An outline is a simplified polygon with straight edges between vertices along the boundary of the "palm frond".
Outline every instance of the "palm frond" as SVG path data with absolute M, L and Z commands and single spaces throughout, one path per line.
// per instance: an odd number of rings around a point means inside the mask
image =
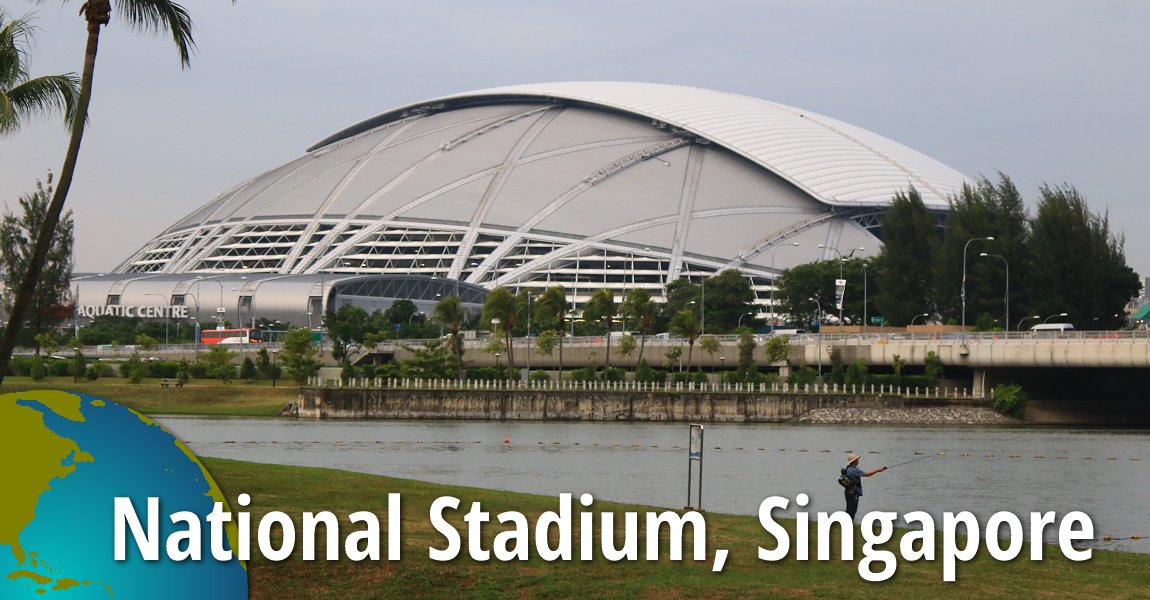
M 192 22 L 189 13 L 179 4 L 166 0 L 120 0 L 115 4 L 118 14 L 132 27 L 140 31 L 159 32 L 168 31 L 180 54 L 181 65 L 186 68 L 190 65 L 191 55 L 195 48 L 195 44 L 192 34 Z
M 63 111 L 66 125 L 71 123 L 79 93 L 79 78 L 74 74 L 65 74 L 40 77 L 26 81 L 8 91 L 7 96 L 11 103 L 15 112 L 22 114 L 44 114 L 59 110 Z

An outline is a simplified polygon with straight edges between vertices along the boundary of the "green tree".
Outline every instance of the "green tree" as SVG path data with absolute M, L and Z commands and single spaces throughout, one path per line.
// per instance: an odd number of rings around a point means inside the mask
M 844 378 L 844 385 L 849 386 L 863 386 L 866 382 L 868 371 L 868 367 L 866 359 L 860 358 L 848 365 Z
M 663 365 L 668 371 L 672 369 L 676 363 L 680 361 L 682 354 L 681 346 L 672 346 L 664 355 L 665 359 Z M 680 365 L 680 367 L 680 373 L 682 370 Z
M 841 350 L 838 348 L 834 348 L 830 357 L 831 365 L 831 369 L 828 377 L 829 383 L 843 385 L 845 378 L 845 369 Z
M 535 347 L 541 356 L 552 356 L 560 343 L 561 337 L 555 330 L 550 329 L 546 329 L 539 333 L 535 340 Z
M 745 331 L 740 334 L 738 345 L 738 370 L 736 376 L 738 381 L 746 383 L 755 381 L 757 375 L 757 371 L 754 359 L 754 351 L 757 345 L 755 338 L 749 331 Z
M 334 311 L 329 311 L 325 318 L 325 322 L 331 341 L 333 358 L 343 366 L 350 364 L 355 356 L 362 350 L 367 340 L 368 335 L 378 333 L 379 319 L 374 319 L 361 307 L 350 305 L 345 305 Z
M 737 269 L 727 269 L 705 280 L 705 320 L 709 333 L 728 333 L 735 330 L 740 317 L 751 311 L 754 305 L 755 295 L 748 278 Z
M 445 379 L 460 373 L 459 358 L 439 339 L 426 341 L 421 347 L 404 347 L 413 355 L 408 359 L 403 361 L 400 366 L 402 376 L 420 379 Z
M 707 335 L 701 337 L 699 340 L 699 344 L 701 349 L 709 354 L 711 359 L 712 365 L 714 360 L 714 354 L 721 350 L 721 345 L 717 337 L 713 335 Z
M 1084 198 L 1070 185 L 1053 187 L 1043 186 L 1041 190 L 1042 197 L 1031 225 L 1030 252 L 1036 259 L 1030 267 L 1030 289 L 1034 292 L 1027 312 L 1044 316 L 1068 313 L 1062 320 L 1074 323 L 1080 328 L 1118 328 L 1122 323 L 1125 305 L 1140 289 L 1138 277 L 1125 261 L 1123 237 L 1110 233 L 1108 216 L 1091 213 Z
M 635 340 L 634 335 L 624 335 L 620 338 L 618 352 L 621 356 L 628 357 L 634 353 L 638 346 L 638 344 Z
M 210 350 L 199 355 L 198 360 L 204 365 L 204 369 L 208 376 L 216 378 L 222 383 L 227 383 L 235 376 L 235 369 L 232 363 L 235 353 L 231 352 L 223 345 L 219 344 L 211 345 Z
M 71 210 L 61 218 L 40 276 L 36 283 L 25 322 L 28 332 L 25 341 L 47 331 L 72 315 L 71 307 L 66 306 L 73 265 L 73 239 L 74 227 Z M 42 225 L 53 190 L 53 178 L 50 172 L 44 182 L 37 180 L 34 192 L 19 198 L 20 215 L 6 210 L 0 225 L 0 263 L 4 281 L 14 283 L 19 281 L 31 262 L 30 252 L 36 235 Z M 9 304 L 11 297 L 5 293 L 4 301 Z
M 789 316 L 790 322 L 800 324 L 805 328 L 810 324 L 818 321 L 818 304 L 812 298 L 819 298 L 824 310 L 834 306 L 829 304 L 829 299 L 834 298 L 835 288 L 834 280 L 838 277 L 839 262 L 835 261 L 818 261 L 794 267 L 783 272 L 777 280 L 778 287 L 774 294 L 774 299 L 779 311 Z
M 135 339 L 135 345 L 146 352 L 150 351 L 158 345 L 158 340 L 151 336 L 144 334 L 138 334 Z
M 308 379 L 318 373 L 321 365 L 315 343 L 310 330 L 306 328 L 290 329 L 284 337 L 282 349 L 279 354 L 280 359 L 290 375 L 299 386 L 305 385 Z
M 772 335 L 766 344 L 765 351 L 768 362 L 773 363 L 777 363 L 781 361 L 788 360 L 790 353 L 789 336 Z
M 611 335 L 617 310 L 613 293 L 607 289 L 600 289 L 593 292 L 590 298 L 583 308 L 583 316 L 585 320 L 593 322 L 605 322 L 607 331 L 605 367 L 610 369 Z
M 938 245 L 937 228 L 933 214 L 927 210 L 918 192 L 912 187 L 907 193 L 897 193 L 882 223 L 883 249 L 876 261 L 877 271 L 876 277 L 880 290 L 877 300 L 879 307 L 889 323 L 898 326 L 907 325 L 915 315 L 932 311 L 934 259 Z
M 951 200 L 945 223 L 943 239 L 937 253 L 934 305 L 945 320 L 961 321 L 961 295 L 964 252 L 966 260 L 967 323 L 970 315 L 991 314 L 1004 321 L 1006 309 L 1004 303 L 1006 275 L 1003 259 L 1011 266 L 1014 276 L 1011 286 L 1012 303 L 1019 304 L 1026 294 L 1025 280 L 1021 276 L 1028 270 L 1027 245 L 1027 212 L 1021 195 L 1008 177 L 1000 172 L 998 185 L 985 178 L 964 186 L 963 190 Z
M 563 353 L 563 342 L 566 318 L 568 314 L 568 306 L 565 289 L 561 286 L 557 285 L 546 288 L 535 304 L 536 310 L 547 318 L 555 320 L 557 333 L 559 357 L 559 370 L 561 374 L 564 368 Z
M 936 387 L 944 375 L 943 364 L 941 358 L 933 351 L 929 351 L 924 360 L 924 373 L 927 387 Z
M 7 13 L 0 7 L 0 135 L 10 134 L 19 129 L 22 122 L 36 115 L 58 111 L 63 112 L 66 124 L 71 117 L 79 89 L 79 80 L 74 73 L 31 78 L 27 61 L 35 29 L 28 16 L 10 19 Z
M 693 351 L 693 347 L 700 333 L 700 323 L 695 311 L 687 309 L 683 309 L 672 316 L 669 326 L 670 333 L 679 336 L 688 340 L 688 351 L 687 370 L 690 370 Z
M 462 380 L 464 376 L 463 367 L 463 343 L 460 333 L 461 325 L 468 314 L 457 296 L 451 295 L 441 299 L 436 305 L 433 312 L 435 320 L 448 326 L 451 335 L 447 350 L 454 355 L 459 366 L 457 374 L 458 379 Z
M 489 326 L 498 320 L 498 329 L 495 333 L 502 336 L 509 370 L 514 373 L 515 367 L 512 339 L 513 333 L 518 324 L 523 313 L 524 304 L 520 302 L 510 290 L 504 287 L 497 287 L 488 294 L 483 307 L 483 319 Z
M 239 371 L 239 377 L 242 379 L 250 382 L 255 380 L 259 374 L 258 370 L 255 363 L 249 355 L 242 362 Z
M 37 282 L 41 279 L 77 165 L 91 98 L 96 59 L 101 29 L 110 22 L 113 5 L 113 0 L 88 0 L 82 4 L 80 14 L 87 24 L 87 40 L 79 93 L 72 112 L 69 144 L 59 179 L 30 253 L 27 267 L 19 281 L 15 300 L 10 313 L 9 324 L 0 340 L 0 383 L 8 369 L 13 348 L 33 301 Z M 183 7 L 169 0 L 115 0 L 117 11 L 130 27 L 143 30 L 170 33 L 179 53 L 182 65 L 188 66 L 193 45 L 191 18 Z
M 651 298 L 649 292 L 641 287 L 629 291 L 622 306 L 622 313 L 625 319 L 631 319 L 640 335 L 639 361 L 643 360 L 646 336 L 652 334 L 658 315 L 658 306 Z

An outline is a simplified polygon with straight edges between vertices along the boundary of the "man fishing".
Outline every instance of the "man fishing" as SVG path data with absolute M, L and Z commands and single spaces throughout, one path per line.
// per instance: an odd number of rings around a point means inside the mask
M 863 495 L 863 491 L 861 481 L 861 477 L 870 477 L 880 472 L 887 470 L 885 466 L 876 468 L 870 471 L 865 472 L 857 466 L 861 457 L 851 452 L 848 456 L 848 465 L 842 471 L 843 476 L 850 479 L 852 485 L 845 487 L 846 511 L 850 516 L 853 522 L 858 508 L 859 498 Z

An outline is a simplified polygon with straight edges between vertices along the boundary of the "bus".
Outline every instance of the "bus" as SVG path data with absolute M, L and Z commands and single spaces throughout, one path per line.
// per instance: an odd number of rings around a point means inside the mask
M 204 344 L 236 344 L 257 343 L 264 342 L 262 332 L 257 329 L 209 329 L 200 331 L 200 342 Z

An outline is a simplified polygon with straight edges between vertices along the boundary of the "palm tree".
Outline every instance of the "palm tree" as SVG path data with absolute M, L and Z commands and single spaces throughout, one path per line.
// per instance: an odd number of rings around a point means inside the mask
M 74 73 L 30 78 L 27 65 L 28 49 L 35 29 L 27 16 L 9 20 L 7 13 L 0 7 L 0 136 L 14 133 L 24 121 L 34 115 L 59 110 L 64 114 L 66 124 L 71 116 L 79 90 L 79 80 Z
M 74 176 L 91 98 L 95 66 L 101 28 L 110 22 L 114 0 L 87 0 L 82 4 L 80 14 L 87 24 L 87 40 L 79 95 L 72 112 L 69 144 L 56 189 L 37 236 L 27 269 L 19 285 L 0 346 L 0 383 L 9 365 L 12 351 L 45 263 Z M 182 67 L 190 65 L 190 55 L 194 45 L 191 17 L 183 7 L 169 0 L 115 0 L 115 8 L 122 19 L 131 27 L 139 30 L 170 33 L 179 53 Z
M 701 331 L 701 327 L 699 319 L 693 310 L 683 309 L 674 314 L 670 320 L 669 331 L 674 334 L 688 339 L 689 347 L 687 370 L 690 370 L 694 344 Z
M 541 314 L 552 316 L 557 319 L 559 339 L 558 343 L 559 353 L 559 368 L 560 378 L 563 371 L 563 348 L 564 326 L 568 308 L 565 290 L 560 284 L 546 289 L 535 304 Z
M 459 379 L 463 379 L 463 349 L 462 342 L 459 336 L 459 330 L 462 322 L 466 317 L 467 312 L 460 302 L 458 297 L 451 295 L 441 299 L 435 306 L 433 314 L 435 319 L 448 325 L 451 330 L 451 343 L 450 350 L 459 362 Z
M 497 287 L 488 294 L 483 307 L 483 320 L 490 325 L 497 318 L 503 334 L 507 356 L 509 372 L 514 372 L 515 366 L 512 341 L 513 331 L 519 321 L 519 317 L 524 306 L 511 291 L 504 287 Z
M 616 310 L 613 293 L 607 289 L 599 289 L 594 292 L 584 307 L 584 318 L 591 321 L 605 320 L 608 329 L 606 351 L 605 368 L 610 370 L 611 333 Z
M 630 291 L 627 296 L 622 308 L 624 316 L 632 319 L 638 323 L 638 328 L 641 335 L 639 361 L 642 363 L 645 346 L 645 337 L 650 333 L 657 315 L 658 305 L 651 299 L 650 294 L 646 289 L 639 288 Z

